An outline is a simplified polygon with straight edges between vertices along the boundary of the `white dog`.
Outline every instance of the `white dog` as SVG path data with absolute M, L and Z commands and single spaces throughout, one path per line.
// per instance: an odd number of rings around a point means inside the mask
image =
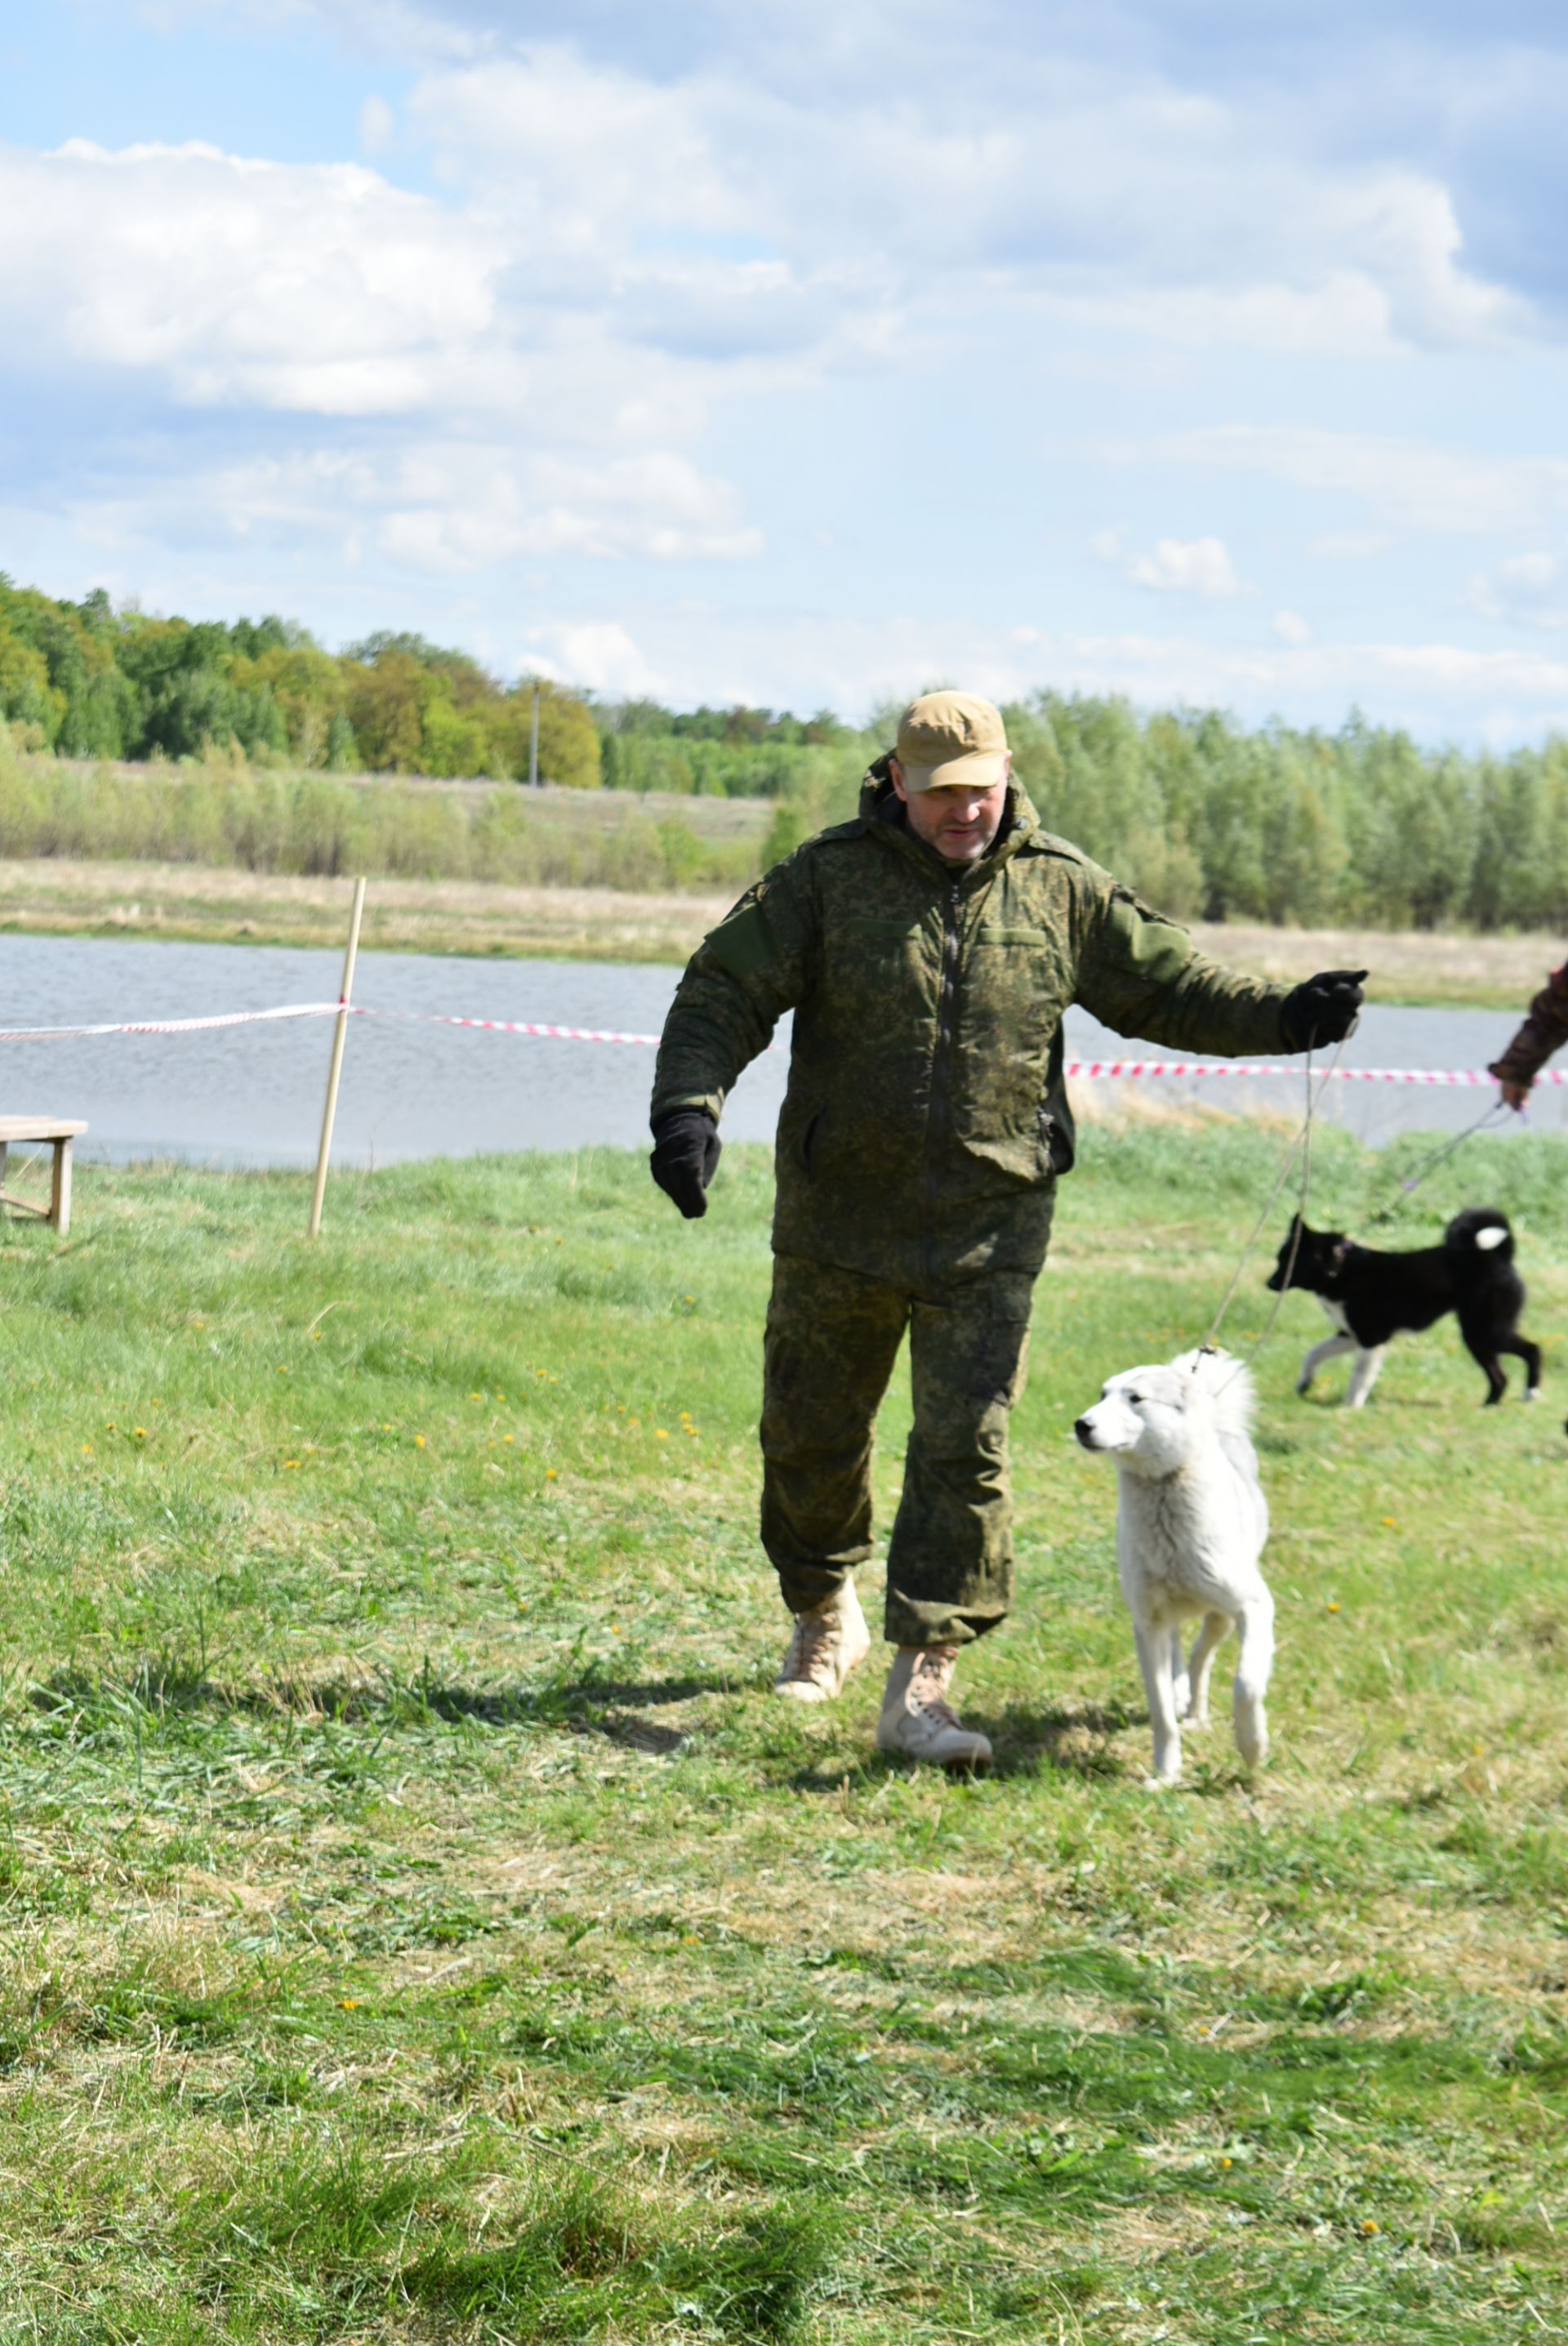
M 1269 1522 L 1249 1429 L 1255 1398 L 1248 1371 L 1222 1352 L 1196 1352 L 1166 1365 L 1133 1369 L 1108 1381 L 1099 1402 L 1076 1421 L 1075 1433 L 1084 1448 L 1114 1456 L 1119 1474 L 1118 1556 L 1121 1587 L 1131 1612 L 1153 1729 L 1155 1786 L 1176 1782 L 1181 1766 L 1180 1720 L 1207 1725 L 1208 1684 L 1215 1649 L 1233 1625 L 1241 1647 L 1233 1690 L 1234 1738 L 1247 1766 L 1260 1764 L 1268 1749 L 1265 1701 L 1274 1652 L 1273 1601 L 1258 1567 Z M 1183 1662 L 1180 1623 L 1203 1617 L 1188 1661 Z

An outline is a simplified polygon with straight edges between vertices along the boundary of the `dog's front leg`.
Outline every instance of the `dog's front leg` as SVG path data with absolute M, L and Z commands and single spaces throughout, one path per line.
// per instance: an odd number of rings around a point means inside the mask
M 1309 1390 L 1319 1371 L 1326 1362 L 1357 1348 L 1353 1338 L 1345 1333 L 1338 1333 L 1324 1340 L 1310 1349 L 1305 1356 L 1296 1387 L 1298 1395 L 1305 1395 Z
M 1152 1788 L 1162 1788 L 1178 1781 L 1181 1766 L 1181 1745 L 1171 1677 L 1169 1632 L 1141 1622 L 1135 1623 L 1135 1644 L 1148 1706 L 1153 1739 L 1153 1773 L 1148 1781 Z
M 1362 1408 L 1377 1382 L 1385 1360 L 1387 1349 L 1386 1344 L 1359 1350 L 1345 1397 L 1345 1406 L 1353 1409 Z
M 1196 1728 L 1208 1725 L 1208 1692 L 1215 1652 L 1231 1627 L 1230 1618 L 1223 1613 L 1212 1611 L 1206 1614 L 1194 1643 L 1187 1667 L 1190 1688 L 1190 1704 L 1186 1716 L 1188 1723 Z
M 1265 1698 L 1271 1673 L 1274 1652 L 1274 1606 L 1268 1590 L 1242 1610 L 1237 1618 L 1240 1649 L 1233 1687 L 1233 1725 L 1237 1748 L 1247 1767 L 1259 1766 L 1268 1754 L 1268 1739 Z
M 1191 1711 L 1192 1692 L 1182 1645 L 1181 1630 L 1178 1624 L 1169 1631 L 1169 1668 L 1174 1711 L 1178 1722 L 1186 1720 Z

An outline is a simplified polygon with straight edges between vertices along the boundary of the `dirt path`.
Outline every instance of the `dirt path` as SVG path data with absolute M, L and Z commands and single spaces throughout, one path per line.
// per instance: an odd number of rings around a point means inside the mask
M 350 890 L 346 880 L 302 879 L 191 865 L 42 860 L 0 862 L 0 928 L 13 933 L 137 934 L 215 942 L 335 946 L 343 936 Z M 363 944 L 372 950 L 680 963 L 728 907 L 725 894 L 631 894 L 606 889 L 512 887 L 487 883 L 375 879 L 368 892 Z M 1335 965 L 1370 968 L 1372 999 L 1387 1003 L 1521 1008 L 1565 951 L 1562 938 L 1540 935 L 1493 937 L 1196 924 L 1194 934 L 1206 952 L 1233 965 L 1287 980 Z

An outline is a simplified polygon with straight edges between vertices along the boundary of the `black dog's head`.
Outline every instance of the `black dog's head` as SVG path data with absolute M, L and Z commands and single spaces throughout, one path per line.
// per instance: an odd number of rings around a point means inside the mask
M 1279 1250 L 1275 1269 L 1266 1283 L 1269 1290 L 1278 1293 L 1288 1288 L 1312 1294 L 1332 1294 L 1343 1261 L 1347 1242 L 1343 1233 L 1313 1231 L 1297 1214 Z

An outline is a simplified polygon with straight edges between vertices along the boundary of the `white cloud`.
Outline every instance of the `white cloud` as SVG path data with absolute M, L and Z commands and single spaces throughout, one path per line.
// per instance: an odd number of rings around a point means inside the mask
M 178 402 L 345 414 L 408 413 L 453 392 L 472 352 L 496 349 L 496 277 L 507 256 L 493 230 L 400 190 L 361 165 L 284 166 L 242 160 L 206 146 L 131 148 L 114 153 L 75 140 L 46 158 L 0 148 L 0 291 L 14 366 L 94 365 L 160 376 Z
M 1307 552 L 1320 559 L 1336 562 L 1360 562 L 1372 560 L 1388 552 L 1396 542 L 1388 532 L 1363 530 L 1347 530 L 1317 534 L 1308 541 Z
M 364 152 L 378 154 L 390 146 L 396 133 L 396 117 L 391 107 L 379 95 L 372 94 L 365 98 L 360 109 L 359 125 L 360 140 Z
M 1308 621 L 1299 614 L 1288 608 L 1281 608 L 1275 613 L 1272 623 L 1273 632 L 1279 641 L 1294 648 L 1300 648 L 1311 642 L 1313 632 Z
M 1227 547 L 1218 537 L 1207 536 L 1186 542 L 1167 537 L 1158 540 L 1151 551 L 1130 556 L 1124 574 L 1134 585 L 1157 591 L 1185 593 L 1208 598 L 1231 597 L 1240 590 Z
M 92 545 L 120 549 L 169 543 L 210 546 L 214 540 L 336 549 L 345 560 L 359 561 L 369 541 L 392 564 L 433 577 L 453 576 L 564 552 L 611 560 L 639 556 L 661 562 L 752 559 L 762 551 L 761 535 L 740 519 L 734 490 L 678 454 L 654 451 L 593 467 L 555 457 L 519 455 L 504 444 L 431 440 L 408 443 L 390 460 L 372 449 L 319 449 L 189 471 L 76 505 L 73 515 L 79 535 Z
M 626 628 L 615 622 L 589 621 L 561 624 L 529 631 L 521 659 L 522 668 L 616 699 L 654 698 L 669 689 L 662 675 L 649 664 Z
M 1402 530 L 1484 534 L 1518 528 L 1545 511 L 1568 511 L 1568 459 L 1535 455 L 1499 456 L 1435 443 L 1315 427 L 1237 424 L 1132 440 L 1101 440 L 1085 451 L 1112 464 L 1175 465 L 1212 474 L 1257 474 L 1319 495 L 1341 495 L 1361 501 L 1374 516 Z M 1315 541 L 1320 550 L 1371 552 L 1378 542 L 1356 532 L 1345 538 Z
M 1503 561 L 1492 570 L 1473 573 L 1469 582 L 1467 598 L 1471 608 L 1483 618 L 1502 623 L 1555 629 L 1568 626 L 1568 583 L 1562 560 L 1547 552 L 1532 552 Z

